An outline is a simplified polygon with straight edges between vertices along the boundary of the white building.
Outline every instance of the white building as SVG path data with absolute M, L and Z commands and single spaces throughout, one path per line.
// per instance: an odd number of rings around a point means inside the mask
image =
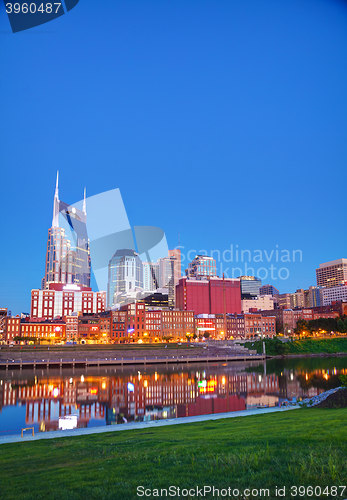
M 323 289 L 322 291 L 323 301 L 323 305 L 330 305 L 332 302 L 337 301 L 347 301 L 347 285 L 339 285 L 341 286 L 337 286 Z
M 143 290 L 153 292 L 159 288 L 159 264 L 156 262 L 151 262 L 143 261 Z
M 94 292 L 89 288 L 73 284 L 69 285 L 57 284 L 50 284 L 49 290 L 32 290 L 31 295 L 31 309 L 30 316 L 33 318 L 38 318 L 53 319 L 57 317 L 69 316 L 73 313 L 82 313 L 93 314 L 105 311 L 106 299 L 106 292 Z

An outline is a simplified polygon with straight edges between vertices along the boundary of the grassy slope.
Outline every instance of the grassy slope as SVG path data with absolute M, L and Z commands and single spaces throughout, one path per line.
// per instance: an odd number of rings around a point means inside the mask
M 167 488 L 171 485 L 186 487 L 202 486 L 208 484 L 218 487 L 257 488 L 273 488 L 277 485 L 325 485 L 343 484 L 347 476 L 347 430 L 347 409 L 335 410 L 303 409 L 270 415 L 262 415 L 153 429 L 33 442 L 4 445 L 0 445 L 0 498 L 5 499 L 48 499 L 52 500 L 97 499 L 136 499 L 136 486 L 141 485 L 151 488 Z
M 312 339 L 300 340 L 286 343 L 288 350 L 287 354 L 308 354 L 331 353 L 347 352 L 347 338 L 333 338 L 331 339 L 314 340 Z M 262 341 L 257 342 L 248 342 L 244 345 L 251 349 L 256 349 L 258 353 L 262 353 Z M 272 348 L 272 340 L 265 340 L 266 352 L 269 355 L 276 355 Z

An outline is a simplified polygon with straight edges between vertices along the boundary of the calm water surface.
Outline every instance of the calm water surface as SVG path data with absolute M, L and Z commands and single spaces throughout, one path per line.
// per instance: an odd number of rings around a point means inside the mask
M 306 358 L 282 360 L 272 360 L 265 362 L 246 362 L 211 364 L 178 365 L 166 367 L 107 368 L 55 370 L 18 370 L 0 371 L 0 435 L 19 434 L 24 427 L 34 427 L 35 433 L 63 429 L 111 425 L 124 425 L 128 422 L 143 421 L 228 412 L 267 406 L 275 406 L 286 400 L 298 400 L 316 395 L 326 390 L 340 385 L 339 374 L 347 372 L 347 357 L 330 358 Z

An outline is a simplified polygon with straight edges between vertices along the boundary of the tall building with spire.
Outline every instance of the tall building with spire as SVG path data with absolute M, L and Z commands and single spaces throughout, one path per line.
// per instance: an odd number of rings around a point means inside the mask
M 84 197 L 82 211 L 60 200 L 58 186 L 59 174 L 57 171 L 56 185 L 53 206 L 53 213 L 52 226 L 48 232 L 45 269 L 45 274 L 42 280 L 42 289 L 48 289 L 50 285 L 56 283 L 70 285 L 79 285 L 83 287 L 90 287 L 90 254 L 86 223 L 86 192 L 84 189 Z

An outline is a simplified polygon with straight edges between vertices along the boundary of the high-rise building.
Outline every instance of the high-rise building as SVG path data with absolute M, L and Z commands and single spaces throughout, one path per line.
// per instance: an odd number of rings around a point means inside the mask
M 302 289 L 297 289 L 295 293 L 293 294 L 292 295 L 292 307 L 295 308 L 304 308 L 305 306 L 305 291 Z
M 186 270 L 186 274 L 189 278 L 204 279 L 208 279 L 212 277 L 216 276 L 216 261 L 211 257 L 206 256 L 202 255 L 197 255 L 189 265 Z
M 316 307 L 321 306 L 323 305 L 323 301 L 322 292 L 324 288 L 325 287 L 314 286 L 310 286 L 308 291 L 309 295 L 309 302 L 308 306 L 311 307 Z
M 258 278 L 253 276 L 241 276 L 237 278 L 240 280 L 241 292 L 241 299 L 244 300 L 248 300 L 255 299 L 260 295 L 261 279 Z
M 156 262 L 151 262 L 143 261 L 143 289 L 146 293 L 148 291 L 153 292 L 159 288 L 159 264 Z
M 279 295 L 279 290 L 272 285 L 268 284 L 267 284 L 260 286 L 259 291 L 260 296 L 266 295 L 270 295 L 274 296 L 275 295 Z
M 280 294 L 278 297 L 278 305 L 280 309 L 291 309 L 293 306 L 293 294 L 287 293 L 283 293 L 285 294 Z
M 343 258 L 333 261 L 324 263 L 319 265 L 319 267 L 316 271 L 317 285 L 324 287 L 332 287 L 343 284 L 347 281 L 347 259 Z
M 174 265 L 174 283 L 175 287 L 177 285 L 182 274 L 181 271 L 181 250 L 179 249 L 168 250 L 168 255 L 169 257 L 173 257 L 175 258 Z
M 339 301 L 343 302 L 347 302 L 347 285 L 341 285 L 333 287 L 328 287 L 322 290 L 323 304 L 321 305 L 329 305 L 335 302 Z
M 64 202 L 59 199 L 58 178 L 58 172 L 53 205 L 53 212 L 52 227 L 48 230 L 48 235 L 46 255 L 45 274 L 42 280 L 42 289 L 48 289 L 51 283 L 70 284 L 74 284 L 86 287 L 90 287 L 90 256 L 89 243 L 86 225 L 86 206 L 85 191 L 82 211 Z
M 158 260 L 159 270 L 159 285 L 161 289 L 167 289 L 168 293 L 168 299 L 169 307 L 175 307 L 175 293 L 174 274 L 176 258 L 172 256 L 171 257 L 167 257 L 161 258 Z
M 143 290 L 143 266 L 138 253 L 131 249 L 120 249 L 122 250 L 117 250 L 109 262 L 108 269 L 107 307 L 109 308 L 118 303 L 122 303 L 135 294 Z

